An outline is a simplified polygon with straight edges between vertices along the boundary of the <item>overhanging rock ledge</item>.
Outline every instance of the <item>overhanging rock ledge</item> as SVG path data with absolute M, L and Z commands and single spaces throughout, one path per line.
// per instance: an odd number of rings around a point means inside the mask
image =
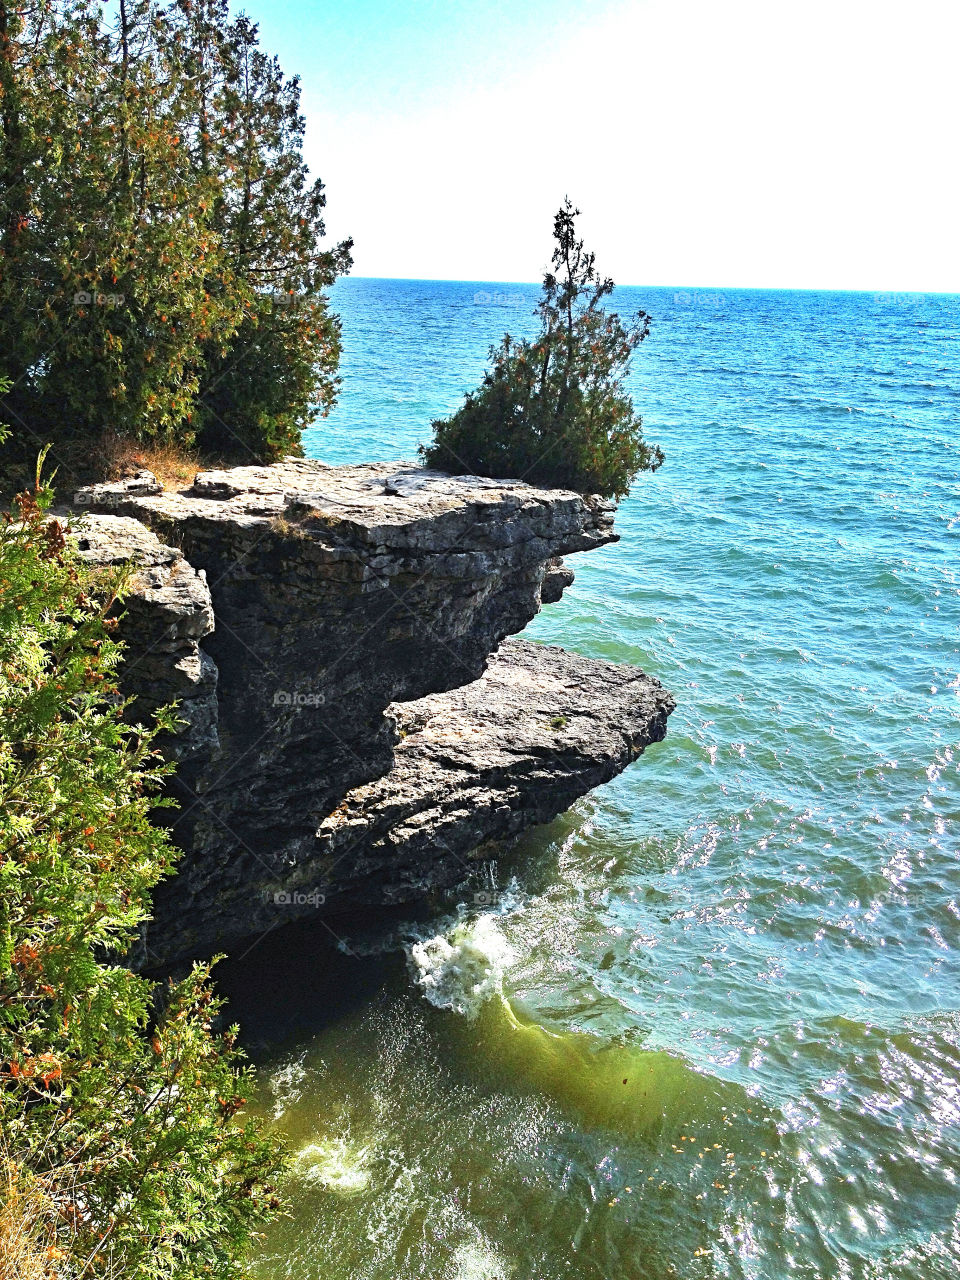
M 518 632 L 573 579 L 561 557 L 616 541 L 611 502 L 509 481 L 443 474 L 400 463 L 334 467 L 292 458 L 272 466 L 202 472 L 187 491 L 165 493 L 148 471 L 118 484 L 93 486 L 74 494 L 74 509 L 88 514 L 77 532 L 83 556 L 97 564 L 133 556 L 140 568 L 121 633 L 128 646 L 124 683 L 148 708 L 180 696 L 185 729 L 169 748 L 179 759 L 175 837 L 186 852 L 177 875 L 157 890 L 147 961 L 156 968 L 231 945 L 288 919 L 408 901 L 465 877 L 473 849 L 552 818 L 664 736 L 673 701 L 659 683 L 634 669 L 505 638 Z

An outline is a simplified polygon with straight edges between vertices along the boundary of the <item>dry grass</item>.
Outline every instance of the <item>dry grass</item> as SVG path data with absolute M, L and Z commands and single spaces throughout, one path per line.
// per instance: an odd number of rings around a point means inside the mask
M 151 471 L 163 485 L 165 489 L 176 490 L 191 486 L 197 471 L 217 464 L 202 457 L 198 452 L 173 443 L 154 443 L 146 444 L 116 436 L 104 436 L 100 442 L 95 457 L 95 466 L 102 480 L 120 480 L 144 468 Z
M 55 1209 L 36 1182 L 26 1177 L 10 1159 L 4 1156 L 0 1158 L 0 1280 L 57 1280 L 59 1273 L 57 1262 L 62 1255 L 56 1244 L 54 1229 Z
M 54 486 L 59 494 L 68 494 L 83 485 L 126 478 L 143 469 L 153 472 L 166 490 L 179 490 L 191 486 L 197 471 L 231 465 L 218 458 L 172 443 L 142 443 L 131 438 L 105 434 L 99 438 L 85 442 L 69 440 L 57 442 L 48 455 L 44 471 L 47 478 L 56 470 Z M 36 457 L 0 459 L 0 507 L 6 507 L 8 499 L 24 489 L 33 487 L 36 465 Z

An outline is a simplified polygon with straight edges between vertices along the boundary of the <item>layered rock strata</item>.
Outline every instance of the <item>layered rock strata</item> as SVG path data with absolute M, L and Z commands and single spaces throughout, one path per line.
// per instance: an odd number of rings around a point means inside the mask
M 125 686 L 151 707 L 178 696 L 185 727 L 177 743 L 179 812 L 173 833 L 186 852 L 178 875 L 158 891 L 148 942 L 156 966 L 228 945 L 298 916 L 409 900 L 462 877 L 471 850 L 553 817 L 663 736 L 672 702 L 660 687 L 638 671 L 514 641 L 489 657 L 573 579 L 560 557 L 615 541 L 612 503 L 514 482 L 451 476 L 399 464 L 331 467 L 315 461 L 290 460 L 273 466 L 204 472 L 184 493 L 164 493 L 150 474 L 78 492 L 73 505 L 87 515 L 78 532 L 84 556 L 97 563 L 134 557 L 137 574 L 122 631 L 128 645 Z

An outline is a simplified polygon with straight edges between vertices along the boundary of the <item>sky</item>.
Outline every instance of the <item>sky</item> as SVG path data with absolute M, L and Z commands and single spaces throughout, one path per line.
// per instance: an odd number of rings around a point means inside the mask
M 957 60 L 960 43 L 959 0 L 831 0 L 513 0 L 250 0 L 241 7 L 260 24 L 262 45 L 302 79 L 308 163 L 327 185 L 327 233 L 355 239 L 354 275 L 503 282 L 538 280 L 550 254 L 552 215 L 567 193 L 582 210 L 581 229 L 602 270 L 620 284 L 960 292 Z

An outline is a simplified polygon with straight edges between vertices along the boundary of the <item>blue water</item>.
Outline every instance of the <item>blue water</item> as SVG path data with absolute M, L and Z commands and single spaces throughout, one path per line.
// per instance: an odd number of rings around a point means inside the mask
M 415 965 L 385 967 L 382 990 L 358 1012 L 264 1068 L 279 1118 L 321 1169 L 299 1187 L 297 1219 L 268 1242 L 264 1275 L 519 1277 L 946 1276 L 960 1267 L 960 563 L 960 297 L 776 291 L 617 289 L 615 307 L 650 311 L 654 328 L 636 358 L 630 389 L 667 464 L 639 480 L 617 516 L 621 543 L 571 561 L 577 582 L 528 628 L 527 637 L 643 667 L 677 695 L 666 742 L 551 827 L 528 837 L 498 870 L 507 897 L 479 923 L 464 909 L 437 929 L 455 947 L 469 934 L 499 993 L 475 1021 L 424 1001 Z M 433 418 L 448 413 L 480 378 L 490 342 L 533 332 L 534 285 L 345 280 L 333 292 L 344 326 L 343 394 L 335 412 L 306 435 L 307 453 L 331 462 L 413 457 Z M 329 1172 L 330 1160 L 355 1168 L 353 1184 Z M 473 1153 L 461 1168 L 464 1133 Z

